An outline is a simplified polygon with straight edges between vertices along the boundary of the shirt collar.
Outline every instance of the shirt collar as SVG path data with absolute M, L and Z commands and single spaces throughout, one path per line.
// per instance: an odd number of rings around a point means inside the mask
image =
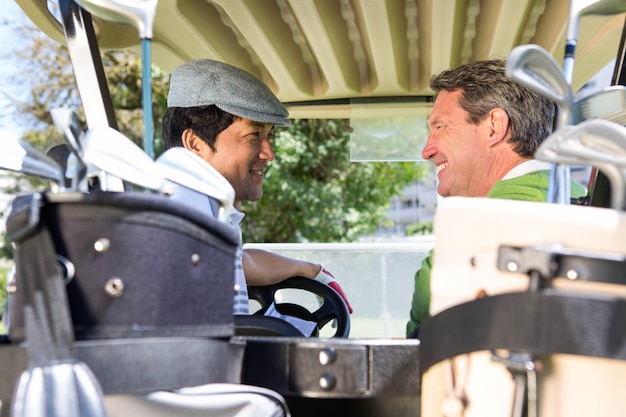
M 231 212 L 230 221 L 230 222 L 232 226 L 238 226 L 241 222 L 245 216 L 245 213 L 239 211 L 233 207 Z
M 542 170 L 549 170 L 551 165 L 547 162 L 540 161 L 535 159 L 531 159 L 521 163 L 516 166 L 509 171 L 502 179 L 506 180 L 518 177 L 529 173 Z

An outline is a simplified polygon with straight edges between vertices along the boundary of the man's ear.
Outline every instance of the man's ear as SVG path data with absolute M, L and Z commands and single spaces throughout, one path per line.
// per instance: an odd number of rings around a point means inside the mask
M 494 108 L 489 113 L 486 120 L 489 136 L 487 143 L 489 147 L 496 145 L 503 140 L 508 139 L 509 133 L 509 117 L 505 110 L 501 108 Z
M 192 152 L 201 157 L 203 157 L 206 150 L 207 144 L 199 137 L 195 134 L 191 128 L 183 130 L 182 137 L 182 144 L 184 148 Z

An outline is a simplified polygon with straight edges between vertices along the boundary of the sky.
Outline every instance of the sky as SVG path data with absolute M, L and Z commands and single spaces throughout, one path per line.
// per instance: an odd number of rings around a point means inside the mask
M 6 100 L 5 93 L 18 98 L 24 86 L 14 85 L 10 82 L 11 75 L 17 70 L 15 66 L 15 59 L 12 58 L 13 52 L 19 45 L 19 40 L 9 26 L 7 22 L 14 22 L 19 19 L 25 19 L 24 14 L 14 0 L 0 0 L 0 139 L 6 135 L 12 135 L 21 136 L 24 130 L 15 120 L 10 100 Z M 0 192 L 0 212 L 5 211 L 13 196 Z M 7 178 L 4 171 L 0 171 L 0 189 L 7 185 Z M 5 224 L 5 219 L 2 215 L 0 218 L 0 230 L 4 230 Z
M 13 21 L 25 18 L 23 13 L 17 4 L 12 0 L 0 0 L 0 130 L 8 130 L 20 133 L 24 130 L 15 121 L 10 108 L 10 101 L 6 100 L 5 93 L 18 98 L 20 94 L 20 86 L 11 85 L 10 78 L 15 68 L 14 61 L 12 57 L 12 53 L 19 44 L 19 40 L 8 25 L 8 21 Z

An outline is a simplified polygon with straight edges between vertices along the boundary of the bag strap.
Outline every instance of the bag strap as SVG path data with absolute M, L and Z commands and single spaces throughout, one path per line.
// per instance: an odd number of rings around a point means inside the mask
M 596 296 L 567 294 L 553 290 L 544 290 L 537 292 L 520 292 L 490 296 L 455 306 L 426 320 L 420 330 L 420 366 L 422 374 L 436 363 L 462 354 L 484 350 L 503 349 L 540 355 L 549 354 L 569 354 L 626 360 L 626 340 L 623 336 L 626 319 L 626 299 Z
M 212 383 L 241 383 L 241 379 L 245 342 L 230 340 L 173 337 L 175 338 L 147 338 L 77 341 L 74 346 L 77 358 L 89 366 L 98 380 L 105 394 L 143 394 L 160 390 L 169 390 Z

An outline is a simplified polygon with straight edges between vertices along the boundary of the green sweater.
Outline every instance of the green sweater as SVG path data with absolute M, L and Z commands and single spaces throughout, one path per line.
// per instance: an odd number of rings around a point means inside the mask
M 488 193 L 487 198 L 494 198 L 541 202 L 546 202 L 550 171 L 543 170 L 533 172 L 511 179 L 498 181 Z M 412 336 L 416 330 L 429 315 L 431 294 L 430 287 L 430 276 L 432 265 L 432 250 L 422 262 L 421 267 L 414 276 L 414 291 L 409 321 L 406 327 L 407 337 Z M 586 190 L 581 184 L 571 181 L 571 198 L 579 198 L 585 196 Z

